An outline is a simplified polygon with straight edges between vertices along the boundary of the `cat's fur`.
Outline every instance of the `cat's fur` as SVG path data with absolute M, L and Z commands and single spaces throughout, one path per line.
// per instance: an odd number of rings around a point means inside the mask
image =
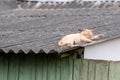
M 88 29 L 84 29 L 84 31 L 83 29 L 81 33 L 70 34 L 65 36 L 58 42 L 58 46 L 62 47 L 63 46 L 67 46 L 72 47 L 76 46 L 77 43 L 86 42 L 91 42 L 96 39 L 98 39 L 104 37 L 104 34 L 100 34 L 93 36 L 93 31 L 95 30 Z

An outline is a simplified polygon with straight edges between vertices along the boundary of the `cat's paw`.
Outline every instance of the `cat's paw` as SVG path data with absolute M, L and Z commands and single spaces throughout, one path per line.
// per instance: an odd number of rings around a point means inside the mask
M 103 34 L 99 34 L 99 38 L 102 38 L 106 35 Z
M 90 43 L 92 42 L 92 40 L 88 40 L 85 42 Z

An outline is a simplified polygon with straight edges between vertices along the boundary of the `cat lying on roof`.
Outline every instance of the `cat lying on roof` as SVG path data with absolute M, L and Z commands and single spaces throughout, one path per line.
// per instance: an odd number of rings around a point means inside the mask
M 89 43 L 96 39 L 99 39 L 104 37 L 104 34 L 100 34 L 93 36 L 93 34 L 94 30 L 90 29 L 83 29 L 81 33 L 70 34 L 65 36 L 58 42 L 58 46 L 62 47 L 63 46 L 73 47 L 78 46 L 75 44 L 83 42 L 88 42 Z

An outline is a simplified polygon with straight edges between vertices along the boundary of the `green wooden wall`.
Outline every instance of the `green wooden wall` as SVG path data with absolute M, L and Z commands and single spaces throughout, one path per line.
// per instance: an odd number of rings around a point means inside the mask
M 63 58 L 60 58 L 58 55 L 54 54 L 48 54 L 50 55 L 42 54 L 0 54 L 0 80 L 120 80 L 120 62 L 113 62 L 101 61 L 87 60 L 79 59 L 75 59 L 71 56 Z

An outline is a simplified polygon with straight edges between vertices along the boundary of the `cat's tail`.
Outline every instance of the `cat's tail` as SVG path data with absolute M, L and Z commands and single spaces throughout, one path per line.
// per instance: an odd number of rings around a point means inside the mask
M 93 40 L 94 40 L 102 38 L 106 35 L 102 34 L 99 34 L 95 36 L 94 35 Z

